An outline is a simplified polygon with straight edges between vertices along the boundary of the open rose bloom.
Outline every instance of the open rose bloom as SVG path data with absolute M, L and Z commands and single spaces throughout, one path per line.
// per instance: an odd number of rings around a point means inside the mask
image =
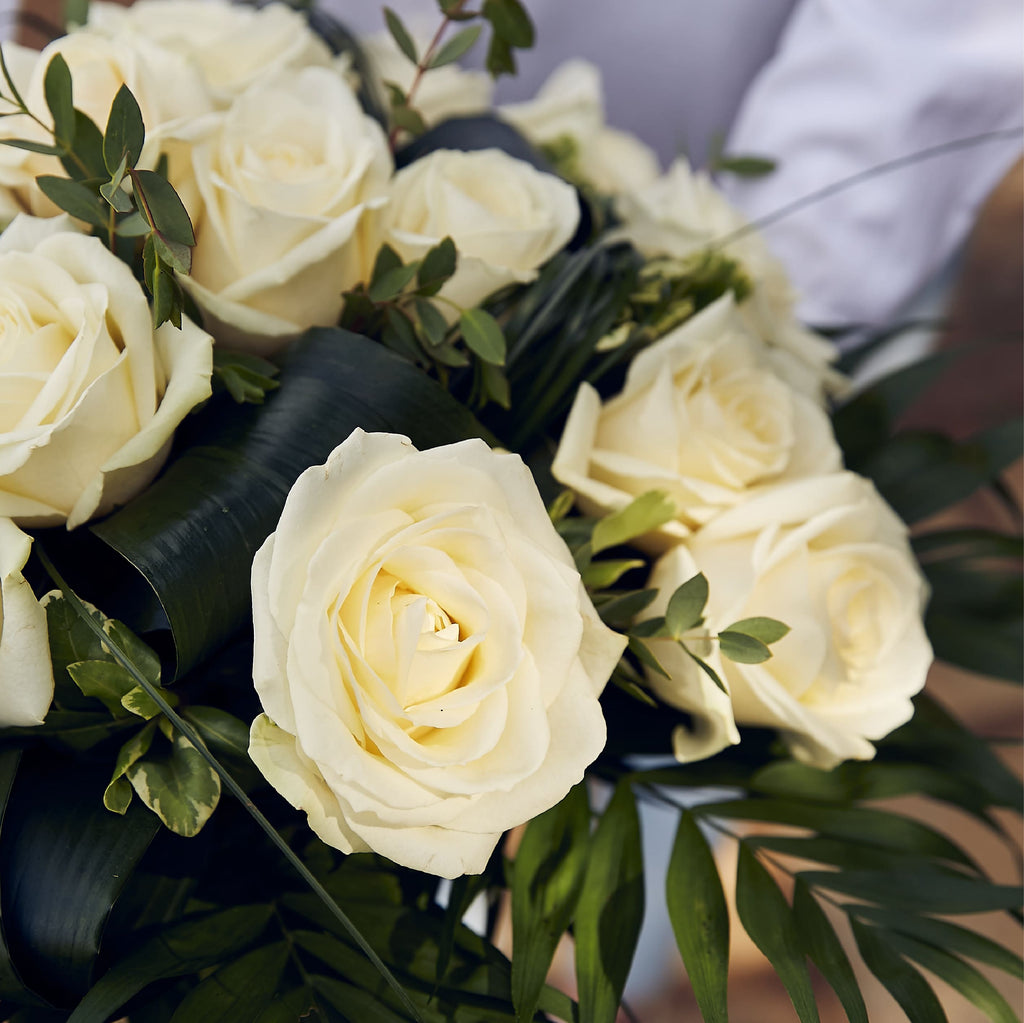
M 347 852 L 371 849 L 407 866 L 446 877 L 481 872 L 501 833 L 558 803 L 605 746 L 605 724 L 598 698 L 626 643 L 599 621 L 564 544 L 554 531 L 529 472 L 517 456 L 493 452 L 480 440 L 419 452 L 404 437 L 355 431 L 325 463 L 307 470 L 292 489 L 277 529 L 254 558 L 252 581 L 255 634 L 254 677 L 265 713 L 253 722 L 250 755 L 274 787 L 308 815 L 311 827 L 326 843 Z

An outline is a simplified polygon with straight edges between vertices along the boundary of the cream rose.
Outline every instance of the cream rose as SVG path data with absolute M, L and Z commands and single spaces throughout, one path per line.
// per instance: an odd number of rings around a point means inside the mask
M 922 619 L 927 589 L 908 544 L 905 526 L 880 497 L 870 482 L 849 472 L 770 487 L 716 519 L 656 564 L 649 583 L 665 597 L 699 569 L 711 584 L 705 626 L 714 633 L 743 618 L 767 615 L 785 622 L 792 631 L 772 646 L 772 659 L 756 665 L 734 663 L 715 651 L 707 657 L 730 689 L 727 700 L 691 661 L 667 641 L 655 641 L 656 652 L 672 681 L 650 677 L 651 684 L 665 700 L 695 715 L 695 731 L 676 735 L 676 753 L 682 760 L 708 756 L 737 738 L 734 723 L 777 728 L 796 758 L 825 770 L 846 759 L 870 759 L 875 754 L 871 741 L 881 738 L 912 717 L 911 697 L 923 687 L 932 656 Z
M 552 467 L 553 476 L 576 493 L 587 513 L 604 513 L 624 507 L 634 498 L 653 489 L 665 491 L 677 505 L 677 517 L 640 542 L 647 549 L 664 550 L 723 511 L 746 499 L 752 489 L 787 480 L 833 472 L 841 469 L 841 457 L 828 417 L 817 403 L 776 376 L 766 344 L 750 333 L 737 315 L 731 294 L 725 296 L 637 355 L 630 365 L 622 392 L 603 404 L 595 389 L 582 383 L 565 427 Z
M 761 236 L 748 225 L 744 217 L 719 192 L 704 172 L 692 172 L 686 160 L 678 158 L 664 176 L 643 188 L 620 196 L 616 207 L 623 224 L 615 236 L 631 241 L 644 256 L 688 257 L 742 231 L 722 248 L 725 254 L 737 260 L 753 284 L 752 292 L 739 308 L 752 331 L 769 343 L 776 370 L 794 385 L 815 396 L 843 391 L 845 381 L 831 366 L 836 354 L 832 344 L 798 324 L 793 311 L 796 297 L 782 264 L 772 256 Z
M 446 236 L 452 237 L 459 255 L 457 271 L 439 294 L 461 308 L 473 307 L 501 287 L 533 280 L 539 267 L 564 247 L 574 235 L 579 219 L 579 205 L 575 190 L 569 184 L 497 149 L 469 152 L 437 150 L 397 172 L 390 186 L 390 201 L 383 214 L 383 238 L 408 262 L 419 258 Z
M 315 67 L 279 75 L 246 91 L 227 112 L 207 122 L 206 135 L 193 149 L 194 181 L 202 199 L 201 210 L 193 216 L 196 232 L 192 274 L 181 281 L 202 311 L 205 324 L 222 344 L 267 355 L 277 350 L 308 327 L 334 324 L 341 312 L 342 292 L 365 278 L 372 256 L 365 238 L 367 213 L 380 205 L 392 167 L 385 137 L 379 125 L 363 113 L 349 85 L 331 70 Z
M 497 110 L 499 116 L 510 123 L 535 145 L 557 147 L 567 143 L 572 151 L 563 168 L 571 178 L 584 180 L 599 191 L 611 194 L 639 190 L 651 184 L 660 176 L 660 166 L 655 152 L 637 137 L 606 125 L 602 84 L 598 67 L 584 60 L 569 60 L 554 71 L 531 101 L 504 105 Z
M 225 106 L 254 82 L 282 71 L 315 65 L 329 66 L 333 56 L 323 41 L 310 29 L 304 15 L 283 3 L 271 3 L 259 8 L 238 4 L 200 0 L 139 0 L 130 6 L 96 0 L 89 5 L 87 29 L 110 38 L 138 36 L 184 58 L 196 69 L 218 105 Z
M 252 725 L 250 755 L 269 781 L 290 802 L 307 813 L 311 827 L 325 842 L 346 852 L 373 850 L 401 864 L 448 878 L 481 871 L 502 832 L 525 821 L 558 802 L 604 747 L 605 725 L 598 697 L 623 649 L 625 640 L 599 622 L 566 548 L 549 521 L 531 475 L 518 456 L 493 452 L 477 439 L 419 453 L 405 437 L 356 431 L 321 465 L 302 473 L 289 495 L 277 530 L 257 553 L 253 566 L 254 678 L 265 712 Z
M 492 78 L 486 72 L 466 70 L 454 64 L 428 70 L 421 75 L 411 104 L 430 127 L 449 118 L 469 116 L 490 110 L 494 88 Z M 417 74 L 416 66 L 400 52 L 390 34 L 384 33 L 366 39 L 363 46 L 373 71 L 381 83 L 392 82 L 408 93 Z M 419 54 L 424 53 L 433 32 L 431 28 L 430 34 L 413 32 Z
M 128 500 L 149 483 L 167 455 L 173 432 L 188 411 L 211 394 L 212 339 L 184 317 L 181 331 L 166 323 L 154 332 L 147 297 L 127 266 L 109 252 L 99 240 L 76 233 L 67 217 L 40 220 L 21 216 L 0 237 L 0 515 L 31 526 L 65 523 L 70 529 Z
M 52 698 L 54 686 L 49 649 L 46 615 L 22 573 L 30 552 L 32 539 L 16 527 L 10 519 L 0 517 L 0 727 L 32 726 L 42 723 Z
M 213 105 L 203 84 L 186 59 L 140 36 L 125 34 L 109 37 L 81 29 L 52 42 L 34 60 L 26 87 L 20 90 L 29 109 L 44 122 L 51 122 L 44 94 L 44 77 L 51 58 L 60 53 L 71 70 L 75 105 L 104 130 L 113 100 L 122 83 L 127 85 L 137 100 L 146 126 L 146 142 L 138 165 L 154 168 L 161 152 L 172 147 L 167 136 L 211 111 Z M 22 211 L 48 216 L 60 212 L 35 185 L 36 175 L 65 175 L 56 157 L 10 149 L 19 154 L 15 166 L 0 164 L 0 184 L 6 176 Z M 51 143 L 53 137 L 24 115 L 0 119 L 0 135 Z M 175 187 L 184 187 L 180 177 L 188 162 L 172 151 L 169 176 Z

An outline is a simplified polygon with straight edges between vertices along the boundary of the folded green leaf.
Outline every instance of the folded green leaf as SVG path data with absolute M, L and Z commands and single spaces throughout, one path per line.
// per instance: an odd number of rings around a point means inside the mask
M 802 1023 L 817 1023 L 819 1017 L 801 942 L 797 932 L 793 913 L 775 882 L 745 844 L 740 843 L 736 878 L 736 906 L 739 917 L 747 933 L 770 962 L 786 988 Z
M 639 818 L 632 790 L 627 781 L 617 787 L 592 838 L 584 882 L 575 915 L 576 971 L 581 1017 L 593 1023 L 615 1023 L 622 995 L 636 949 L 644 912 L 644 870 Z
M 682 812 L 666 877 L 666 902 L 675 937 L 699 1008 L 706 1023 L 724 1023 L 728 1020 L 727 1003 L 727 986 L 729 935 L 728 910 L 714 858 L 694 816 L 688 812 Z

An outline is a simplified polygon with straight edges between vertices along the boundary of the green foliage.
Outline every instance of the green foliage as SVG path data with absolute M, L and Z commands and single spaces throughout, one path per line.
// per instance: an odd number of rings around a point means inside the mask
M 280 370 L 276 365 L 260 357 L 247 353 L 226 351 L 215 347 L 213 354 L 213 376 L 215 387 L 225 389 L 237 403 L 262 404 L 268 392 L 275 390 L 280 385 L 276 378 Z

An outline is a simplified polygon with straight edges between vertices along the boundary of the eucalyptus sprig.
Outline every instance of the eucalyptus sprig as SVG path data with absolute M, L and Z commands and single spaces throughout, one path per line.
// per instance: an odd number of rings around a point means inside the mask
M 145 237 L 141 252 L 142 274 L 152 298 L 154 327 L 169 321 L 180 328 L 184 296 L 174 273 L 188 274 L 191 269 L 191 250 L 196 240 L 189 215 L 163 169 L 151 170 L 138 167 L 147 134 L 140 109 L 128 86 L 123 84 L 116 94 L 103 133 L 85 113 L 75 107 L 71 72 L 62 54 L 54 54 L 44 73 L 44 94 L 52 125 L 31 111 L 13 81 L 0 46 L 0 71 L 10 95 L 0 92 L 0 99 L 14 108 L 1 116 L 24 116 L 49 135 L 51 142 L 16 137 L 0 139 L 3 145 L 58 158 L 67 176 L 42 175 L 35 179 L 41 191 L 61 209 L 105 237 L 112 251 L 134 263 L 139 255 L 136 239 Z M 118 242 L 123 239 L 128 241 L 127 251 Z
M 508 408 L 508 388 L 503 371 L 506 354 L 505 337 L 497 320 L 483 308 L 465 308 L 439 293 L 455 272 L 458 258 L 453 240 L 446 236 L 420 259 L 405 263 L 396 251 L 385 243 L 379 250 L 368 285 L 362 283 L 346 294 L 340 325 L 357 332 L 380 338 L 383 344 L 424 369 L 432 371 L 446 385 L 451 370 L 473 366 L 476 384 L 474 398 L 470 403 L 479 406 L 491 399 Z M 445 314 L 439 306 L 457 314 L 457 319 Z
M 492 31 L 486 62 L 487 69 L 493 77 L 516 72 L 514 49 L 532 47 L 534 39 L 533 25 L 520 0 L 485 0 L 479 10 L 469 10 L 471 0 L 438 0 L 442 22 L 425 48 L 420 52 L 415 40 L 399 16 L 390 8 L 384 7 L 385 20 L 389 32 L 399 50 L 416 68 L 409 90 L 403 90 L 396 82 L 384 82 L 389 93 L 391 129 L 389 141 L 393 150 L 402 130 L 416 136 L 427 130 L 423 118 L 415 106 L 415 97 L 426 72 L 457 62 L 476 44 L 482 29 L 482 24 L 467 25 L 446 39 L 449 28 L 456 23 L 478 20 L 489 22 Z

